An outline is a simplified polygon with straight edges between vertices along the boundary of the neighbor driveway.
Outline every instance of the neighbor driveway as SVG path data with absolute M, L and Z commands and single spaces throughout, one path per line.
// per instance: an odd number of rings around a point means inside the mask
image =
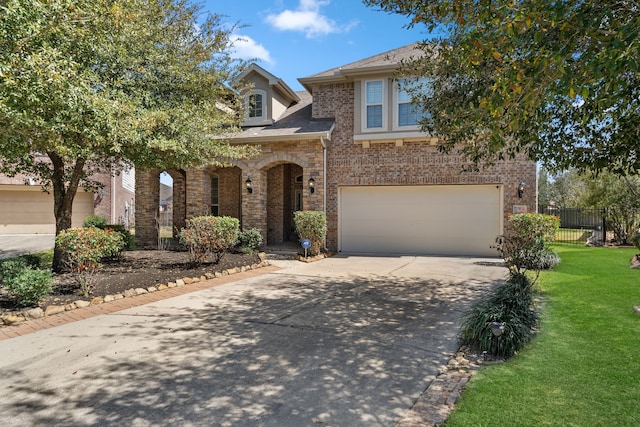
M 0 234 L 0 259 L 11 258 L 20 255 L 38 252 L 49 249 L 54 247 L 55 234 L 13 234 L 9 235 L 5 234 Z
M 456 336 L 461 312 L 505 277 L 505 270 L 496 259 L 420 257 L 394 257 L 338 256 L 308 264 L 292 261 L 273 262 L 284 268 L 273 272 L 111 314 L 99 316 L 0 342 L 0 418 L 2 426 L 47 425 L 120 425 L 135 426 L 168 425 L 237 426 L 394 426 L 406 413 L 457 349 Z

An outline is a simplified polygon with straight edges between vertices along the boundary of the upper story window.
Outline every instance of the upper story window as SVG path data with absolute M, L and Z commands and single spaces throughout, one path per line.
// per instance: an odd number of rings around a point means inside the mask
M 364 108 L 363 109 L 363 116 L 362 120 L 363 124 L 363 131 L 376 131 L 385 130 L 387 126 L 386 113 L 386 80 L 370 80 L 364 82 L 363 99 Z
M 394 129 L 418 129 L 421 120 L 427 117 L 421 106 L 413 103 L 412 95 L 414 90 L 419 91 L 428 90 L 428 79 L 424 78 L 412 78 L 408 79 L 399 79 L 396 83 L 394 93 Z
M 249 118 L 259 118 L 263 117 L 263 95 L 259 93 L 249 95 Z
M 245 118 L 244 125 L 263 125 L 266 123 L 268 115 L 268 103 L 266 91 L 261 89 L 254 89 L 245 99 Z

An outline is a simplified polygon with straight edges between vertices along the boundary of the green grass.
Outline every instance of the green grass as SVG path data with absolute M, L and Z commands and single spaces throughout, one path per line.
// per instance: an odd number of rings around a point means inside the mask
M 631 308 L 640 304 L 640 271 L 629 268 L 629 260 L 638 250 L 557 246 L 562 262 L 556 268 L 541 275 L 540 281 L 546 302 L 539 334 L 526 349 L 506 363 L 485 368 L 473 377 L 446 424 L 448 427 L 469 426 L 625 426 L 640 425 L 640 316 Z
M 558 243 L 574 243 L 574 244 L 587 242 L 585 241 L 591 236 L 592 232 L 591 230 L 573 229 L 564 228 L 557 231 L 555 241 Z

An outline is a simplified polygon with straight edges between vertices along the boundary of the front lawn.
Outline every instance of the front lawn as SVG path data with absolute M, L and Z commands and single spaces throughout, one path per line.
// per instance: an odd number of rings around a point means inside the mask
M 554 270 L 542 273 L 539 283 L 546 301 L 539 334 L 526 349 L 506 363 L 485 368 L 474 376 L 447 422 L 447 427 L 464 426 L 625 426 L 640 425 L 640 315 L 633 311 L 633 306 L 640 306 L 640 270 L 629 269 L 629 260 L 638 250 L 557 246 L 562 261 Z

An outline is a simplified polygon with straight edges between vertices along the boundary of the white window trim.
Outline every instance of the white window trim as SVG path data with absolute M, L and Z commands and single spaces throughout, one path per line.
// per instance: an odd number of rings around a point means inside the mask
M 388 130 L 388 98 L 387 79 L 372 79 L 368 80 L 363 80 L 361 88 L 361 133 L 380 132 L 384 132 Z M 382 127 L 368 128 L 367 125 L 367 82 L 382 82 L 382 92 L 383 96 L 382 103 Z
M 267 91 L 260 89 L 255 89 L 246 95 L 245 100 L 245 119 L 243 125 L 251 126 L 252 125 L 266 125 L 271 123 L 268 119 L 268 104 Z M 254 117 L 249 117 L 250 99 L 252 95 L 262 95 L 262 116 Z
M 393 112 L 393 131 L 405 131 L 420 130 L 420 124 L 414 125 L 407 125 L 399 126 L 399 103 L 400 81 L 405 79 L 399 79 L 393 82 L 393 102 L 392 106 Z

